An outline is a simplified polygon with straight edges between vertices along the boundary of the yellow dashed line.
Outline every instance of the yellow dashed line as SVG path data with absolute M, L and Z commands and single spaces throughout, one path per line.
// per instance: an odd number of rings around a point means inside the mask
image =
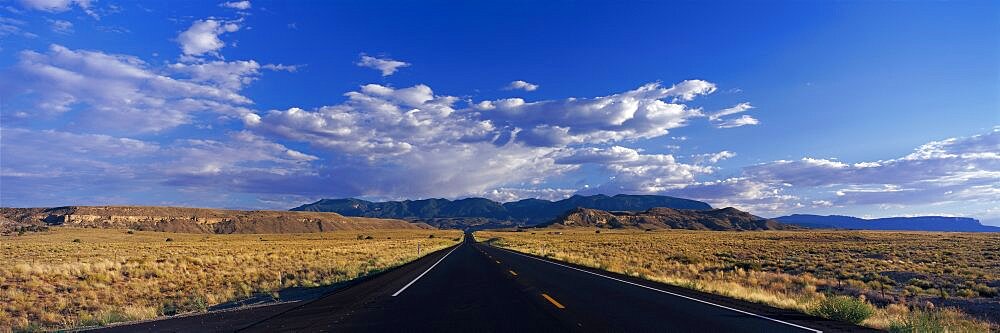
M 551 303 L 556 307 L 560 309 L 564 309 L 565 307 L 557 301 L 550 296 L 544 293 L 540 294 L 547 300 Z
M 498 264 L 500 264 L 500 261 L 496 260 L 494 261 Z
M 512 276 L 517 276 L 518 274 L 512 270 L 509 270 L 510 274 L 514 275 Z

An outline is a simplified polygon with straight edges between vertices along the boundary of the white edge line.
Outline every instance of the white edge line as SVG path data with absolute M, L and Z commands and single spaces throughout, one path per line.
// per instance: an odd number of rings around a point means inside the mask
M 753 313 L 725 306 L 713 303 L 699 299 L 671 292 L 632 282 L 600 274 L 555 262 L 542 259 L 531 256 L 514 251 L 497 247 L 493 247 L 498 249 L 529 258 L 556 265 L 568 268 L 586 273 L 602 277 L 620 282 L 648 289 L 675 296 L 714 306 L 761 318 L 788 325 L 818 333 L 822 333 L 822 331 L 776 319 Z
M 459 247 L 462 245 L 458 244 L 451 250 L 426 270 L 395 293 L 390 296 L 395 297 L 404 291 L 410 286 L 430 271 L 438 264 Z

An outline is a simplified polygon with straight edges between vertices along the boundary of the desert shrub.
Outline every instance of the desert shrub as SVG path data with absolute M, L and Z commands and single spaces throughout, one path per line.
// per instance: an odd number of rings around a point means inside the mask
M 872 316 L 875 312 L 875 308 L 865 300 L 848 296 L 833 296 L 825 299 L 819 303 L 813 311 L 815 315 L 829 319 L 848 322 L 858 324 Z
M 998 296 L 998 288 L 993 288 L 986 285 L 977 283 L 972 287 L 980 296 L 987 297 L 994 297 Z
M 990 323 L 975 319 L 964 313 L 954 308 L 943 308 L 945 309 L 934 310 L 928 309 L 912 311 L 909 316 L 901 320 L 892 322 L 887 329 L 891 332 L 908 333 L 968 332 L 991 332 Z
M 888 329 L 890 332 L 899 333 L 941 333 L 946 332 L 945 327 L 938 316 L 934 314 L 920 311 L 921 312 L 914 312 L 912 316 L 904 320 L 891 323 Z
M 911 285 L 904 287 L 904 289 L 909 295 L 917 295 L 921 294 L 924 290 L 918 286 Z
M 934 285 L 929 281 L 917 278 L 911 278 L 906 284 L 918 287 L 922 289 L 929 289 L 934 287 Z
M 956 296 L 966 298 L 971 298 L 979 296 L 977 292 L 970 289 L 961 289 L 956 292 Z

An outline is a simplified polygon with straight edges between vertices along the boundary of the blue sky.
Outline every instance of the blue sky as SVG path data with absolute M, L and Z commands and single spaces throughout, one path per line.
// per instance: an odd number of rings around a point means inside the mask
M 283 209 L 328 196 L 385 199 L 482 196 L 505 201 L 529 197 L 556 199 L 578 193 L 645 193 L 681 196 L 746 209 L 763 216 L 797 213 L 842 214 L 871 217 L 906 215 L 960 215 L 1000 225 L 1000 4 L 990 1 L 920 2 L 466 2 L 296 2 L 292 1 L 144 2 L 57 0 L 0 1 L 0 205 L 43 206 L 78 204 L 134 204 Z

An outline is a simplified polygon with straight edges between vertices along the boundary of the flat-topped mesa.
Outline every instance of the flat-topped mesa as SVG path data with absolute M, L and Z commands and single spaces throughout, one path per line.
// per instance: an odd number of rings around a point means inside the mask
M 545 225 L 547 227 L 590 227 L 616 229 L 638 228 L 643 229 L 679 229 L 702 230 L 778 230 L 799 229 L 795 227 L 786 225 L 773 220 L 760 219 L 750 214 L 731 207 L 712 210 L 687 210 L 658 207 L 643 211 L 606 211 L 584 208 L 577 208 Z
M 348 230 L 433 228 L 425 224 L 393 219 L 346 217 L 335 213 L 311 212 L 269 211 L 258 210 L 252 211 L 175 207 L 135 206 L 68 206 L 52 208 L 0 208 L 0 215 L 8 219 L 22 224 L 143 230 L 171 232 L 200 233 L 299 233 Z

